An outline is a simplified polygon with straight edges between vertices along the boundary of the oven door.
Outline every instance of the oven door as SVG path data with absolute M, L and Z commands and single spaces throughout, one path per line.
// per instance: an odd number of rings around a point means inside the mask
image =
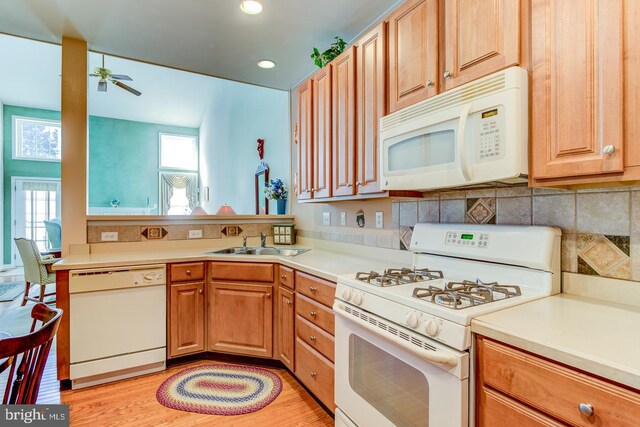
M 388 322 L 376 316 L 358 309 L 341 301 L 337 301 L 333 308 L 336 314 L 335 335 L 335 401 L 339 409 L 357 426 L 468 426 L 469 387 L 468 383 L 469 361 L 468 353 L 460 352 L 432 341 L 408 329 Z

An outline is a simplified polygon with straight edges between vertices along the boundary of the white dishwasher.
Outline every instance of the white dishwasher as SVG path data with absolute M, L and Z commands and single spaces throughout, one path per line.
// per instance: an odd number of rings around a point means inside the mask
M 70 377 L 73 389 L 80 388 L 144 374 L 164 370 L 166 365 L 166 268 L 164 264 L 98 269 L 73 270 L 69 272 L 70 316 Z

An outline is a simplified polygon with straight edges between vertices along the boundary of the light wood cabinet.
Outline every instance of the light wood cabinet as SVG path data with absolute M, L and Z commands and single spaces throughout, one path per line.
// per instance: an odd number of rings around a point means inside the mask
M 296 340 L 296 367 L 295 374 L 298 379 L 330 410 L 334 412 L 336 406 L 334 400 L 334 365 L 303 341 L 298 338 Z
M 356 84 L 355 76 L 356 58 L 356 47 L 352 46 L 345 51 L 332 61 L 333 73 L 332 82 L 333 138 L 332 143 L 333 169 L 333 196 L 346 196 L 355 194 L 355 140 L 356 136 L 355 121 L 355 106 Z
M 297 89 L 298 113 L 298 200 L 310 199 L 312 186 L 313 172 L 313 99 L 312 95 L 313 87 L 313 80 L 310 79 L 301 84 Z
M 491 426 L 495 420 L 509 420 L 521 425 L 558 425 L 562 423 L 577 426 L 610 425 L 621 426 L 635 426 L 640 418 L 640 393 L 628 389 L 543 358 L 483 337 L 477 337 L 477 418 L 480 426 Z M 580 404 L 591 405 L 592 415 L 585 415 L 579 408 Z
M 327 197 L 331 197 L 332 159 L 331 155 L 332 149 L 332 65 L 330 64 L 325 67 L 316 73 L 312 79 L 313 85 L 313 127 L 312 174 L 313 178 L 310 185 L 311 189 L 311 197 L 315 199 Z
M 204 282 L 196 282 L 194 283 L 172 283 L 169 287 L 169 315 L 168 319 L 169 325 L 169 348 L 168 353 L 170 358 L 204 351 L 205 347 L 205 330 L 204 315 L 205 309 Z
M 279 359 L 292 371 L 294 371 L 294 358 L 295 336 L 295 318 L 294 295 L 292 291 L 280 285 L 279 290 L 279 299 L 277 320 L 278 322 L 278 337 Z
M 217 351 L 268 358 L 272 357 L 273 305 L 273 286 L 265 284 L 233 283 L 223 282 L 210 282 L 208 291 L 209 301 L 208 307 L 209 349 L 213 351 Z
M 386 114 L 387 66 L 387 24 L 383 22 L 359 40 L 358 45 L 356 75 L 356 114 L 357 136 L 357 173 L 356 190 L 358 194 L 380 193 L 379 149 L 379 121 Z
M 395 11 L 389 16 L 389 112 L 393 112 L 437 94 L 439 85 L 439 56 L 438 24 L 439 18 L 439 0 L 410 0 Z
M 447 0 L 442 2 L 444 9 L 444 68 L 443 75 L 444 91 L 508 67 L 520 63 L 520 35 L 521 0 Z M 534 21 L 536 26 L 541 21 Z
M 532 66 L 532 181 L 534 185 L 551 185 L 563 183 L 562 178 L 590 177 L 581 183 L 600 182 L 598 175 L 616 174 L 619 181 L 625 169 L 624 123 L 625 77 L 625 55 L 628 51 L 634 64 L 632 73 L 637 74 L 639 41 L 627 39 L 626 51 L 623 30 L 629 32 L 628 25 L 637 25 L 640 18 L 624 12 L 623 2 L 615 0 L 583 0 L 568 2 L 537 0 L 532 4 Z M 629 94 L 637 107 L 638 77 L 632 77 L 630 84 L 635 85 L 636 93 Z M 635 139 L 631 140 L 626 136 L 629 144 L 636 145 L 638 132 L 636 127 Z M 640 162 L 640 151 L 636 149 L 634 162 Z

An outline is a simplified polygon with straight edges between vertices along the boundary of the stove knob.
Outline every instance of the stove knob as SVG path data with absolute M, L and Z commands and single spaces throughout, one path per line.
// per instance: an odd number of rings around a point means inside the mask
M 344 300 L 348 301 L 350 300 L 352 295 L 351 296 L 351 291 L 348 289 L 344 289 L 342 293 L 342 296 Z
M 406 324 L 410 327 L 415 329 L 415 328 L 419 326 L 419 319 L 416 313 L 411 313 L 407 316 L 406 320 Z
M 353 301 L 357 306 L 361 305 L 363 301 L 363 297 L 361 293 L 358 293 L 353 296 Z
M 435 320 L 431 319 L 426 322 L 426 332 L 428 336 L 435 337 L 439 332 L 439 326 Z

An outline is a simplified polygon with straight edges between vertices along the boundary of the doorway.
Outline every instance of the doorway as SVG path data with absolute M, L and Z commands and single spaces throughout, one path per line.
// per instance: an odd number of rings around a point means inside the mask
M 17 249 L 13 241 L 13 237 L 24 237 L 35 241 L 40 251 L 44 252 L 50 249 L 44 222 L 55 218 L 60 219 L 61 213 L 60 193 L 61 187 L 59 178 L 46 178 L 12 177 L 12 231 L 11 235 L 12 261 L 15 266 L 22 266 L 22 262 L 18 254 Z

